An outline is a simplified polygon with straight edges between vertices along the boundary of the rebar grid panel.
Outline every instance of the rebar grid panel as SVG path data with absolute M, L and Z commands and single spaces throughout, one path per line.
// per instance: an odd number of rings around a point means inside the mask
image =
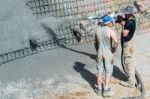
M 49 17 L 54 17 L 58 18 L 58 22 L 60 25 L 59 20 L 59 18 L 63 18 L 67 20 L 69 18 L 73 18 L 77 19 L 80 18 L 84 18 L 82 19 L 89 17 L 87 16 L 92 16 L 97 14 L 101 15 L 108 12 L 114 12 L 119 10 L 121 6 L 124 6 L 128 4 L 131 4 L 135 1 L 133 0 L 79 0 L 81 1 L 77 0 L 30 0 L 29 2 L 28 0 L 26 4 L 32 9 L 34 15 L 38 17 L 39 18 Z M 62 31 L 66 32 L 66 35 L 70 35 L 71 34 L 68 28 L 67 27 L 62 29 L 68 29 Z M 149 18 L 150 16 L 148 13 L 145 17 Z M 140 26 L 138 27 L 143 27 L 140 22 Z M 137 0 L 139 1 L 141 0 Z
M 85 17 L 97 14 L 103 14 L 107 12 L 111 12 L 118 11 L 121 6 L 124 6 L 128 4 L 133 4 L 133 1 L 135 0 L 79 0 L 81 1 L 77 0 L 30 0 L 26 2 L 26 5 L 30 7 L 30 8 L 33 12 L 33 14 L 39 18 L 41 18 L 51 16 L 59 18 L 63 17 L 69 17 L 67 16 L 73 17 L 80 16 Z M 136 0 L 139 1 L 141 0 Z M 148 6 L 150 5 L 145 5 Z
M 58 17 L 73 16 L 78 14 L 83 15 L 87 15 L 85 14 L 91 15 L 88 13 L 99 12 L 101 13 L 103 11 L 110 11 L 108 10 L 114 11 L 118 10 L 117 7 L 119 7 L 125 2 L 123 2 L 120 0 L 79 0 L 81 1 L 77 0 L 29 0 L 31 1 L 27 1 L 26 5 L 30 7 L 30 9 L 34 12 L 32 13 L 38 17 L 45 17 L 49 16 Z M 133 0 L 129 0 L 131 1 Z

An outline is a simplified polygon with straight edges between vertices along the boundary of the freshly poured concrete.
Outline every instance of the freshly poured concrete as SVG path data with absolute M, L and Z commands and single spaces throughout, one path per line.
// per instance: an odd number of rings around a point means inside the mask
M 37 18 L 33 15 L 31 10 L 26 6 L 24 1 L 22 0 L 0 0 L 0 48 L 0 54 L 13 51 L 29 46 L 29 42 L 28 42 L 30 38 L 34 38 L 38 40 L 39 42 L 42 41 L 49 39 L 52 39 L 51 35 L 48 34 L 50 33 L 46 33 L 51 31 L 46 31 L 37 20 Z M 55 24 L 51 24 L 52 27 L 56 25 Z M 55 20 L 52 20 L 56 22 L 57 22 L 56 18 Z M 49 28 L 51 28 L 50 26 Z

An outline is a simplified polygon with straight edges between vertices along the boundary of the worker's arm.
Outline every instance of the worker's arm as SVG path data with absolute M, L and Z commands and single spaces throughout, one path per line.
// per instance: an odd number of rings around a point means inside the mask
M 127 37 L 129 34 L 130 30 L 131 30 L 135 31 L 136 27 L 136 19 L 133 17 L 132 16 L 130 20 L 128 20 L 128 21 L 124 27 L 124 29 L 122 33 L 123 33 L 123 37 Z
M 98 52 L 98 46 L 99 44 L 96 33 L 95 32 L 94 39 L 94 45 L 97 52 Z
M 114 45 L 111 50 L 113 54 L 115 52 L 118 46 L 119 41 L 117 36 L 113 30 L 110 35 L 113 41 L 114 41 Z

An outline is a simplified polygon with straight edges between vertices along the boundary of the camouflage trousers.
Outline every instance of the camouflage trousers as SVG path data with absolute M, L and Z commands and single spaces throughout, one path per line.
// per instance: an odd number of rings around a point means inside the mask
M 123 50 L 124 50 L 123 54 L 124 62 L 124 68 L 126 73 L 128 77 L 128 81 L 133 84 L 137 83 L 136 82 L 135 77 L 135 67 L 136 63 L 135 65 L 134 52 L 134 46 L 132 42 L 133 41 L 128 41 L 130 42 L 125 42 L 124 45 Z

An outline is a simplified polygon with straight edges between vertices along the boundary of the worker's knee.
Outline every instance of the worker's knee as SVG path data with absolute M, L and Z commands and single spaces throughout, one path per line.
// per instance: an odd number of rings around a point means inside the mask
M 105 63 L 105 71 L 107 75 L 112 75 L 113 71 L 113 65 L 110 63 L 112 62 L 108 63 Z
M 112 75 L 113 71 L 113 66 L 110 67 L 106 69 L 106 74 L 108 75 Z
M 104 69 L 103 61 L 99 61 L 99 63 L 98 61 L 96 65 L 98 73 L 103 73 Z

